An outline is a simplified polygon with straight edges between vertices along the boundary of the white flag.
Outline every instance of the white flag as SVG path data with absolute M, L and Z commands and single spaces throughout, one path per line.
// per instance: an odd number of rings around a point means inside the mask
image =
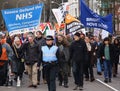
M 60 27 L 62 21 L 64 20 L 64 17 L 62 17 L 62 13 L 61 13 L 60 9 L 52 9 L 52 11 Z
M 64 19 L 66 14 L 68 11 L 69 7 L 69 3 L 67 2 L 65 3 L 64 3 L 57 9 L 52 9 L 54 15 L 59 25 L 61 25 L 61 23 Z

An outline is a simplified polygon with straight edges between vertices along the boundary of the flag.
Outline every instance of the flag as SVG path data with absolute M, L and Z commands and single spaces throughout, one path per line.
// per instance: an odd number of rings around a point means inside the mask
M 43 3 L 39 3 L 41 4 L 37 4 L 23 7 L 19 8 L 15 8 L 11 9 L 2 10 L 3 19 L 4 19 L 7 29 L 10 35 L 18 34 L 22 33 L 21 30 L 25 30 L 31 28 L 37 27 L 40 23 L 42 12 L 43 7 Z
M 95 13 L 90 9 L 88 8 L 84 1 L 85 0 L 80 0 L 80 5 L 81 13 L 80 20 L 82 24 L 86 27 L 96 28 L 100 28 L 105 30 L 112 34 L 113 33 L 112 20 L 112 14 L 106 15 L 108 16 L 103 17 Z
M 69 4 L 68 2 L 64 3 L 60 6 L 60 7 L 56 9 L 52 9 L 52 11 L 60 27 L 61 23 L 62 21 L 63 23 L 66 13 L 68 12 L 69 6 L 68 8 Z
M 47 23 L 46 25 L 43 31 L 42 30 L 43 35 L 46 35 L 47 31 L 51 30 L 49 25 Z
M 69 14 L 67 14 L 65 18 L 66 28 L 66 34 L 67 34 L 80 30 L 82 27 L 83 29 L 83 26 L 80 21 Z

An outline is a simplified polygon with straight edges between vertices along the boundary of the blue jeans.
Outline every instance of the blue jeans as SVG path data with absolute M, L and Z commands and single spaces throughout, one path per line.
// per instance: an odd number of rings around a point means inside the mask
M 112 64 L 110 60 L 104 60 L 104 77 L 107 78 L 111 79 L 112 75 Z
M 101 64 L 100 59 L 101 58 L 97 58 L 97 72 L 102 72 Z

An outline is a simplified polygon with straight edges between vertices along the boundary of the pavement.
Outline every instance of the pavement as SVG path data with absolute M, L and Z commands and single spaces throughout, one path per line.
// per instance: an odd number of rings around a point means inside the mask
M 97 79 L 93 82 L 88 81 L 84 81 L 84 87 L 83 91 L 120 91 L 120 66 L 119 64 L 119 69 L 118 74 L 116 78 L 112 78 L 112 82 L 107 84 L 105 82 L 104 84 L 104 79 L 103 75 L 99 76 L 101 75 L 97 75 L 96 68 L 94 68 L 95 79 Z M 0 87 L 0 91 L 48 91 L 47 86 L 45 83 L 44 85 L 41 78 L 41 82 L 39 86 L 37 87 L 39 88 L 34 89 L 36 88 L 28 88 L 29 81 L 28 80 L 28 76 L 26 75 L 24 75 L 21 87 L 16 87 L 16 83 L 14 81 L 14 85 L 12 87 L 10 86 L 7 87 L 3 86 Z M 58 84 L 58 80 L 56 78 L 57 90 L 57 91 L 75 91 L 75 90 L 73 90 L 73 89 L 75 86 L 73 77 L 69 77 L 69 88 L 64 88 L 63 86 L 59 86 Z M 78 91 L 80 90 L 76 90 L 77 91 Z

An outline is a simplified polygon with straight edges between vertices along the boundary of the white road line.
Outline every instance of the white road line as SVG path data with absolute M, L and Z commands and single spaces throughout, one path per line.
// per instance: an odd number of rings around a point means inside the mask
M 120 91 L 111 86 L 105 83 L 99 79 L 96 79 L 96 80 L 106 86 L 114 91 Z

